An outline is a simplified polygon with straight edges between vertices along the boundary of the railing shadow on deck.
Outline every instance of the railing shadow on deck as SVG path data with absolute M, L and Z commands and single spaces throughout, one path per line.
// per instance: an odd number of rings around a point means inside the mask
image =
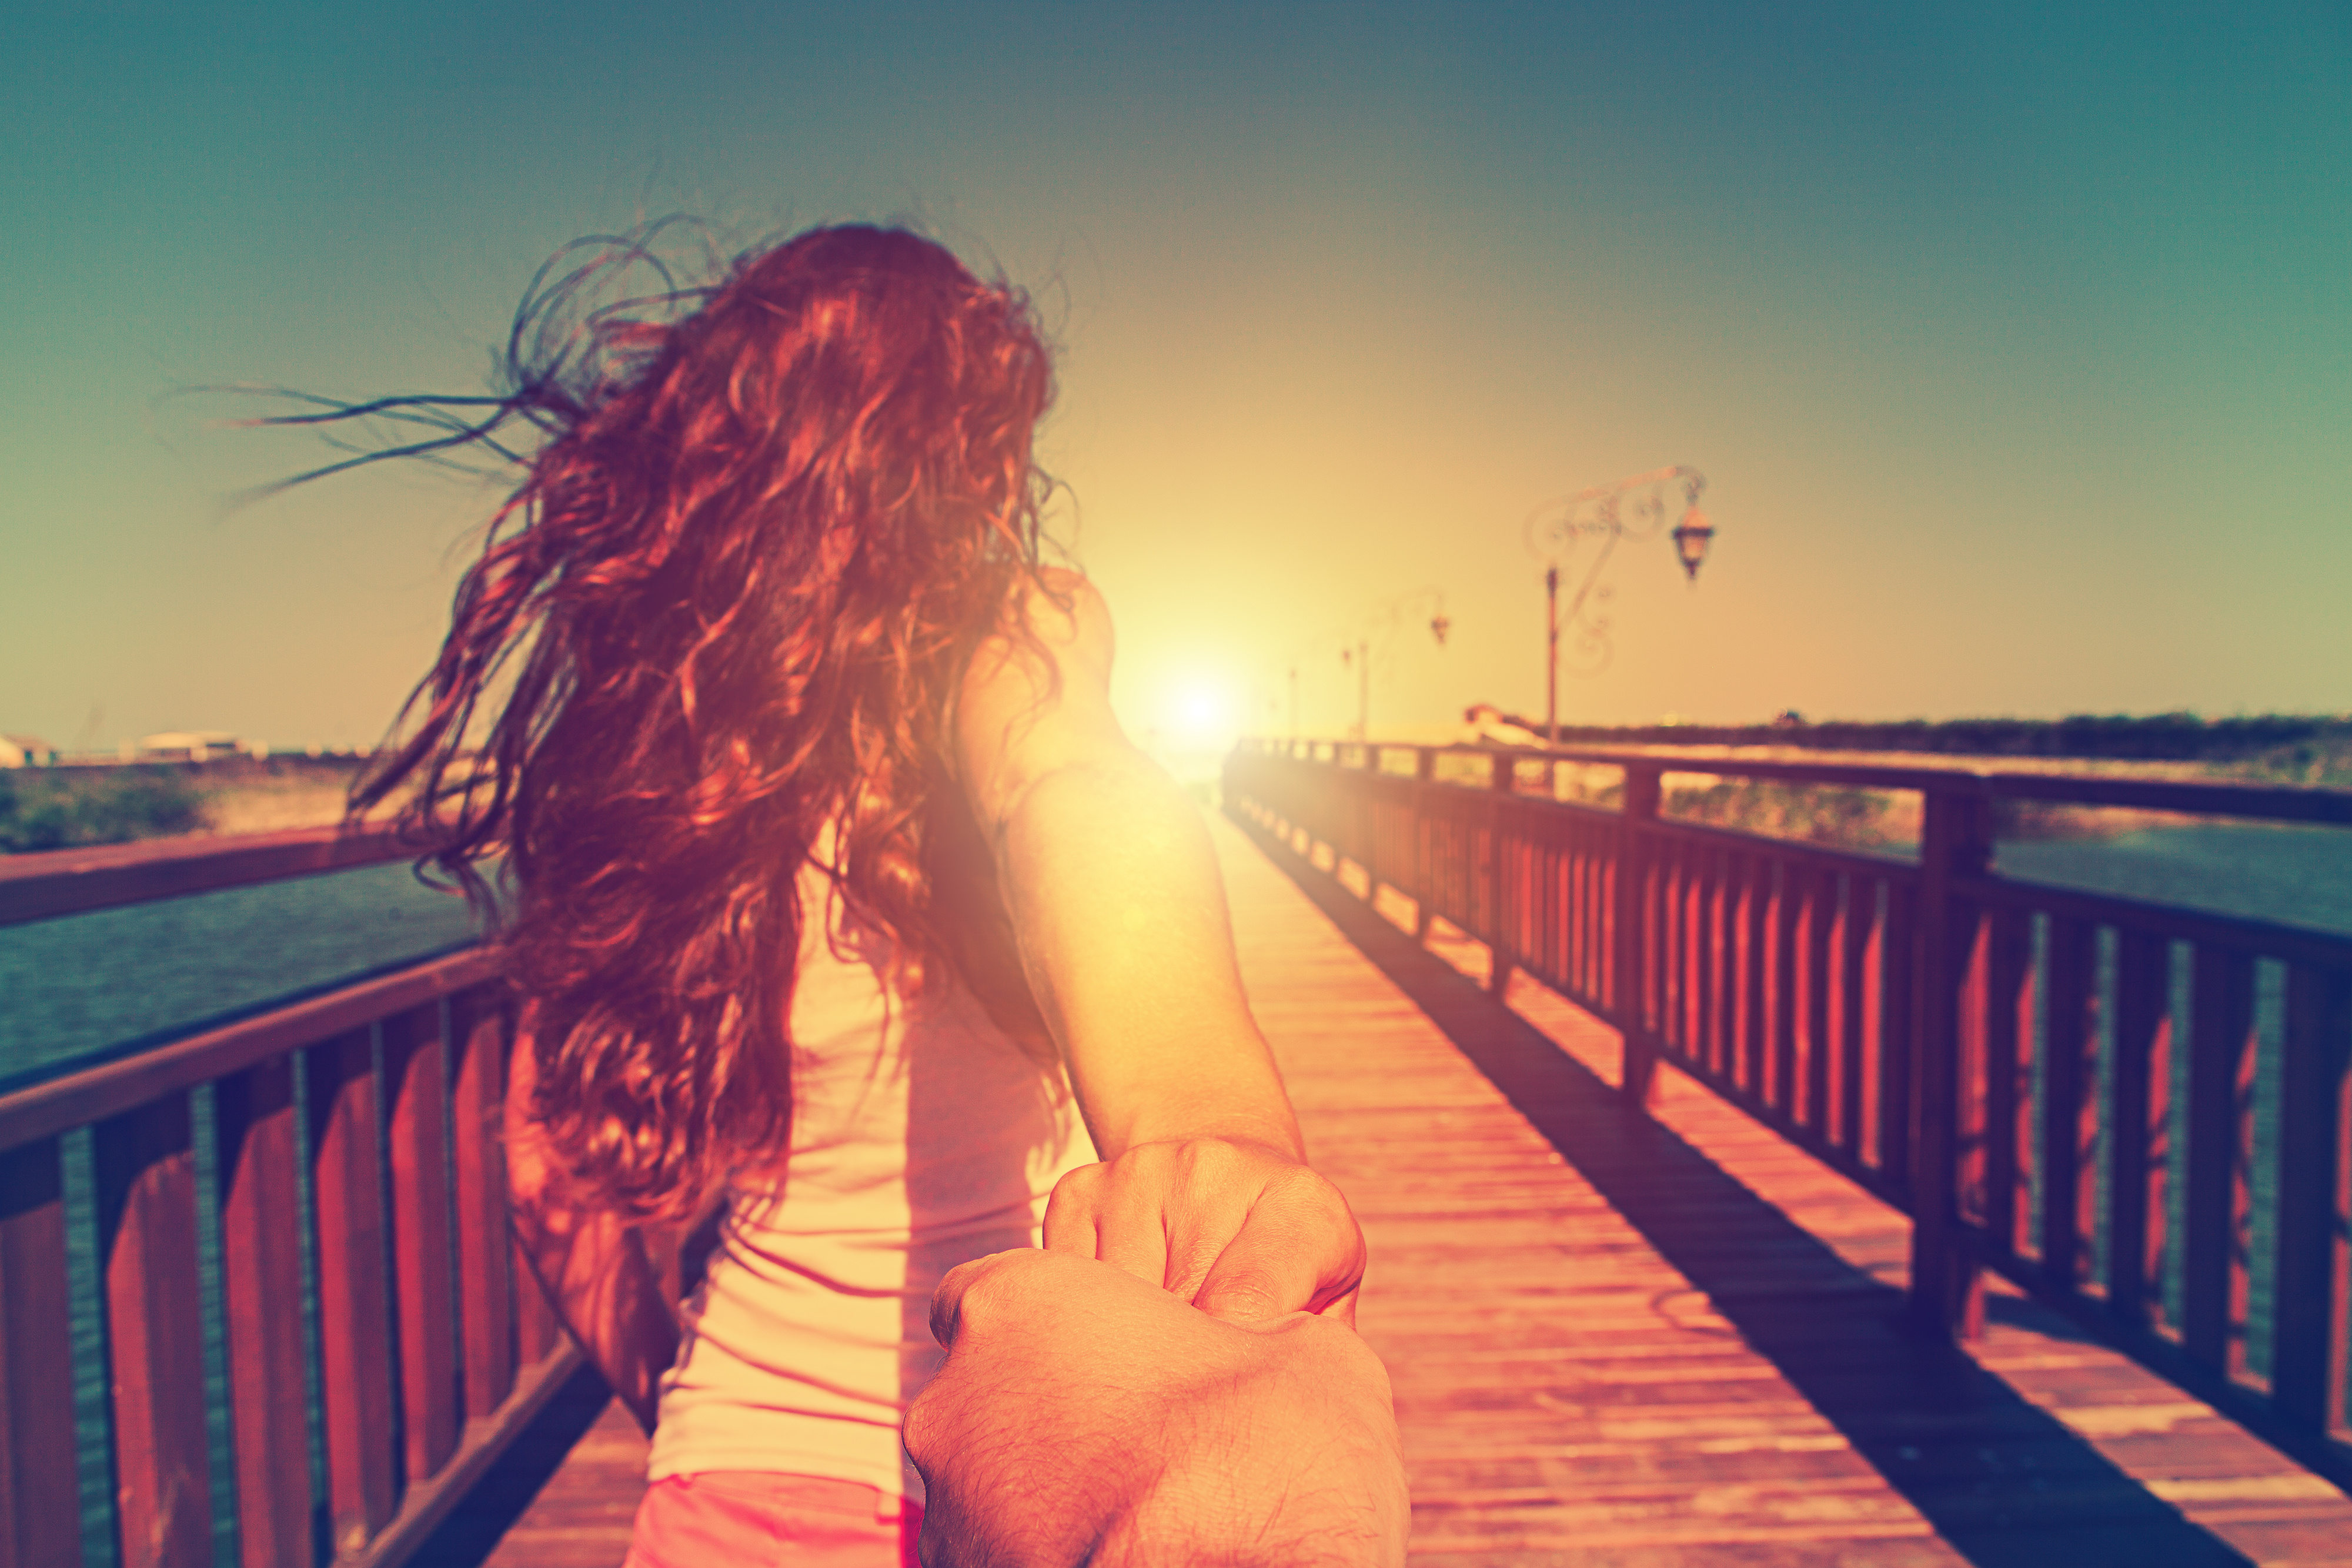
M 1437 1026 L 1584 1178 L 1913 1504 L 1956 1551 L 1986 1568 L 2073 1568 L 2106 1561 L 2193 1565 L 2247 1564 L 2243 1555 L 2182 1516 L 2055 1418 L 1973 1363 L 1946 1337 L 1920 1331 L 1900 1291 L 1855 1268 L 1670 1130 L 1641 1113 L 1612 1086 L 1258 824 L 1236 818 L 1338 928 Z

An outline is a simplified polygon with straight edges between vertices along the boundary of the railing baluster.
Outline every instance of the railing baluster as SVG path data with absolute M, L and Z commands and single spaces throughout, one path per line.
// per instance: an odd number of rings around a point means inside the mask
M 1777 864 L 1761 854 L 1742 854 L 1742 903 L 1740 934 L 1740 981 L 1743 1002 L 1739 1046 L 1741 1063 L 1740 1086 L 1761 1104 L 1767 1099 L 1767 1064 L 1769 1050 L 1769 990 L 1768 982 L 1773 879 Z
M 2284 1415 L 2322 1431 L 2342 1423 L 2345 1403 L 2347 1319 L 2344 1225 L 2335 1210 L 2346 1157 L 2345 1095 L 2352 1041 L 2352 977 L 2294 966 L 2288 972 L 2282 1069 L 2276 1287 L 2273 1305 L 2272 1388 Z
M 1548 984 L 1568 990 L 1564 932 L 1565 884 L 1561 873 L 1565 856 L 1562 824 L 1557 818 L 1546 817 L 1538 827 L 1538 859 L 1535 894 L 1538 914 L 1538 944 L 1541 975 Z
M 2256 1018 L 2248 1029 L 2246 1048 L 2240 1056 L 2232 1096 L 2233 1106 L 2230 1192 L 2231 1267 L 2228 1277 L 2228 1322 L 2231 1326 L 2231 1370 L 2233 1375 L 2254 1382 L 2252 1362 L 2253 1323 L 2251 1312 L 2251 1291 L 2254 1263 L 2254 1166 L 2261 1155 L 2257 1145 L 2256 1101 L 2263 1052 L 2257 990 Z
M 1700 847 L 1685 839 L 1672 842 L 1675 872 L 1675 927 L 1677 950 L 1674 971 L 1675 988 L 1671 1018 L 1676 1051 L 1682 1059 L 1694 1062 L 1702 1059 L 1704 1030 L 1702 1009 L 1705 997 L 1704 854 Z
M 1507 994 L 1512 967 L 1504 935 L 1507 860 L 1504 818 L 1515 781 L 1515 761 L 1508 754 L 1497 753 L 1490 758 L 1489 796 L 1486 811 L 1485 897 L 1478 901 L 1479 918 L 1484 929 L 1475 934 L 1488 945 L 1490 958 L 1488 990 L 1498 998 Z
M 1738 1070 L 1742 886 L 1741 857 L 1727 849 L 1717 855 L 1715 865 L 1716 940 L 1714 1069 L 1726 1082 L 1736 1082 Z
M 1840 914 L 1839 1013 L 1836 1048 L 1838 1055 L 1838 1103 L 1836 1111 L 1836 1146 L 1859 1164 L 1863 1155 L 1864 1098 L 1867 1044 L 1864 1028 L 1865 973 L 1876 912 L 1877 881 L 1851 872 L 1843 877 L 1843 899 Z
M 2092 1152 L 2098 1129 L 2098 1038 L 2095 929 L 2084 921 L 2055 916 L 2049 921 L 2047 1031 L 2042 1060 L 2041 1263 L 2053 1287 L 2077 1290 L 2085 1280 L 2086 1250 L 2095 1230 Z
M 1684 1051 L 1691 1065 L 1712 1071 L 1717 1009 L 1715 904 L 1716 900 L 1717 849 L 1712 845 L 1686 841 L 1681 848 L 1688 869 L 1687 923 L 1689 955 L 1686 969 L 1689 989 L 1685 1008 L 1687 1032 Z
M 383 1027 L 385 1091 L 390 1105 L 389 1128 L 397 1312 L 400 1336 L 405 1470 L 411 1486 L 438 1471 L 456 1449 L 461 1423 L 449 1184 L 447 1046 L 442 1032 L 442 1007 L 436 1003 L 388 1019 Z
M 1427 941 L 1434 913 L 1433 894 L 1433 882 L 1431 837 L 1434 830 L 1430 810 L 1434 790 L 1435 767 L 1439 753 L 1433 747 L 1418 747 L 1412 799 L 1412 862 L 1414 884 L 1412 893 L 1416 902 L 1416 941 Z
M 1575 880 L 1572 936 L 1577 955 L 1572 969 L 1579 995 L 1597 1008 L 1605 1007 L 1605 938 L 1599 912 L 1603 906 L 1603 863 L 1596 841 L 1596 831 L 1590 821 L 1581 821 L 1576 827 L 1573 873 Z
M 1919 1048 L 1916 1005 L 1918 926 L 1916 889 L 1907 882 L 1889 882 L 1886 888 L 1879 967 L 1877 1124 L 1879 1169 L 1904 1193 L 1916 1225 L 1918 1195 L 1912 1185 L 1915 1102 L 1913 1088 Z
M 2108 1311 L 2133 1330 L 2149 1327 L 2152 1306 L 2159 1300 L 2166 1223 L 2170 1105 L 2169 944 L 2147 932 L 2124 932 L 2118 943 L 2112 1111 L 2116 1124 L 2108 1146 L 2109 1233 L 2106 1279 Z
M 1704 1043 L 1700 1061 L 1718 1079 L 1731 1078 L 1731 933 L 1728 929 L 1728 902 L 1731 898 L 1731 881 L 1724 873 L 1728 856 L 1720 849 L 1710 849 L 1706 857 L 1706 881 L 1700 888 L 1700 954 L 1706 969 L 1700 977 L 1700 1040 Z
M 201 1369 L 203 1359 L 195 1229 L 195 1179 L 188 1095 L 176 1092 L 96 1125 L 93 1150 L 115 1428 L 121 1549 L 125 1568 L 209 1563 L 213 1547 L 208 1439 Z
M 1660 802 L 1662 774 L 1658 769 L 1629 766 L 1624 768 L 1617 852 L 1618 882 L 1612 926 L 1617 939 L 1615 1003 L 1622 1046 L 1620 1086 L 1626 1098 L 1637 1104 L 1646 1103 L 1651 1091 L 1655 1054 L 1650 1015 L 1654 945 L 1650 939 L 1653 904 L 1646 829 L 1656 818 Z
M 1654 1054 L 1672 1054 L 1677 1043 L 1681 956 L 1679 856 L 1675 843 L 1661 839 L 1649 845 L 1646 852 L 1651 870 L 1647 945 L 1650 955 L 1650 1039 Z
M 1801 1050 L 1803 1103 L 1801 1124 L 1826 1142 L 1832 1125 L 1829 1107 L 1832 1059 L 1830 1033 L 1830 960 L 1838 878 L 1825 872 L 1811 875 L 1802 917 L 1803 935 L 1801 952 L 1802 1040 Z
M 1984 1224 L 1988 1218 L 1990 1149 L 1991 1029 L 1995 1009 L 1990 1005 L 1991 932 L 1983 912 L 1971 906 L 1968 914 L 1974 938 L 1965 956 L 1955 1025 L 1953 1125 L 1953 1197 L 1955 1210 L 1961 1219 Z
M 395 1349 L 388 1300 L 377 1088 L 371 1030 L 345 1034 L 310 1050 L 307 1072 L 315 1188 L 321 1373 L 332 1540 L 339 1554 L 362 1548 L 391 1518 L 395 1501 L 394 1399 L 391 1353 Z
M 2020 1156 L 2028 1147 L 2023 1124 L 2029 1120 L 2026 1056 L 2020 1044 L 2032 1036 L 2031 918 L 2021 911 L 2000 910 L 1986 921 L 1983 1014 L 1983 1221 L 1995 1247 L 2012 1255 L 2020 1252 L 2023 1216 L 2019 1213 Z
M 1766 1102 L 1785 1122 L 1795 1122 L 1799 1098 L 1797 977 L 1800 915 L 1808 899 L 1811 877 L 1795 862 L 1781 862 L 1773 898 L 1769 979 L 1769 996 Z
M 2234 1254 L 2234 1200 L 2241 1166 L 2237 1145 L 2237 1087 L 2242 1066 L 2252 1055 L 2253 966 L 2252 958 L 2200 942 L 2195 949 L 2187 1136 L 2184 1257 L 2183 1345 L 2191 1359 L 2217 1372 L 2229 1370 L 2234 1275 L 2242 1275 L 2242 1260 Z
M 485 988 L 459 994 L 451 1003 L 453 1038 L 458 1053 L 453 1082 L 454 1160 L 466 1413 L 470 1420 L 487 1418 L 504 1401 L 514 1382 L 510 1254 L 500 1124 L 507 1040 L 506 1010 L 496 992 Z
M 0 1153 L 0 1563 L 10 1568 L 79 1568 L 84 1554 L 79 1509 L 70 1307 L 67 1281 L 66 1233 L 58 1139 L 49 1136 Z
M 215 1092 L 223 1282 L 233 1424 L 236 1437 L 239 1531 L 245 1568 L 309 1568 L 312 1557 L 310 1477 L 302 1361 L 301 1267 L 295 1198 L 298 1173 L 292 1061 L 284 1054 L 218 1082 Z
M 1680 956 L 1677 925 L 1678 890 L 1676 846 L 1664 839 L 1654 839 L 1643 847 L 1649 884 L 1644 904 L 1644 946 L 1646 953 L 1647 1033 L 1653 1056 L 1673 1051 L 1676 1027 L 1677 971 Z

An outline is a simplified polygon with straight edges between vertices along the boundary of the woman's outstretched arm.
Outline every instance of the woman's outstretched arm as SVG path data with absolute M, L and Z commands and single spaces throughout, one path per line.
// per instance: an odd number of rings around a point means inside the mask
M 1183 791 L 1126 738 L 1109 706 L 1112 627 L 1099 595 L 1075 574 L 1055 574 L 1050 592 L 1032 591 L 1022 606 L 1035 641 L 1003 636 L 982 646 L 963 683 L 955 718 L 959 762 L 971 806 L 991 844 L 1031 987 L 1066 1060 L 1102 1163 L 1066 1177 L 1046 1216 L 1046 1246 L 1109 1260 L 1223 1317 L 1251 1320 L 1308 1308 L 1349 1316 L 1365 1260 L 1360 1232 L 1339 1193 L 1307 1168 L 1293 1110 L 1242 990 L 1220 872 L 1204 826 Z

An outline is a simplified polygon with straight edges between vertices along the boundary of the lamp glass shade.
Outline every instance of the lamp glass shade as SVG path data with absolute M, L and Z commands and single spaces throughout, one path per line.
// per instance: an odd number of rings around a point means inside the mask
M 1694 580 L 1706 556 L 1715 530 L 1704 515 L 1694 506 L 1673 531 L 1671 536 L 1687 578 Z

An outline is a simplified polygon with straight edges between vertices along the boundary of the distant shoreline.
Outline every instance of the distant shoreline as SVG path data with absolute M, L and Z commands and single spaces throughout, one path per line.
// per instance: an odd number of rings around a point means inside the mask
M 1714 726 L 1675 723 L 1641 726 L 1560 726 L 1558 743 L 1790 748 L 1810 751 L 1922 754 L 1979 759 L 2229 763 L 2267 765 L 2275 771 L 2329 762 L 2352 776 L 2352 716 L 2243 716 L 2209 720 L 2186 712 L 2151 716 L 2075 716 L 2061 719 L 1979 718 L 1939 721 L 1806 721 L 1793 716 L 1767 725 Z M 1541 735 L 1542 724 L 1523 716 L 1504 714 L 1503 720 Z
M 1560 744 L 1667 746 L 1712 758 L 1805 761 L 1832 751 L 1843 760 L 1893 766 L 1971 766 L 2147 778 L 2352 786 L 2352 717 L 2263 715 L 2207 721 L 2189 713 L 2144 716 L 1771 724 L 1733 727 L 1692 725 L 1562 726 Z M 351 784 L 373 760 L 368 754 L 284 755 L 128 763 L 93 757 L 0 770 L 0 854 L 202 833 L 226 835 L 331 825 L 342 821 Z M 1875 847 L 1916 840 L 1916 801 L 1895 794 L 1668 775 L 1668 815 L 1845 847 Z M 2179 821 L 2160 812 L 2017 803 L 2002 835 L 2018 839 L 2096 839 Z M 1563 764 L 1555 781 L 1562 798 L 1606 805 L 1614 800 L 1616 769 Z M 1466 737 L 1440 727 L 1410 726 L 1379 737 L 1390 744 L 1444 744 Z M 1538 734 L 1541 727 L 1517 715 L 1501 718 Z
M 197 834 L 247 834 L 333 824 L 343 820 L 350 786 L 373 758 L 357 755 L 310 757 L 297 754 L 257 758 L 237 755 L 203 762 L 168 761 L 33 766 L 0 770 L 0 853 L 21 853 Z

